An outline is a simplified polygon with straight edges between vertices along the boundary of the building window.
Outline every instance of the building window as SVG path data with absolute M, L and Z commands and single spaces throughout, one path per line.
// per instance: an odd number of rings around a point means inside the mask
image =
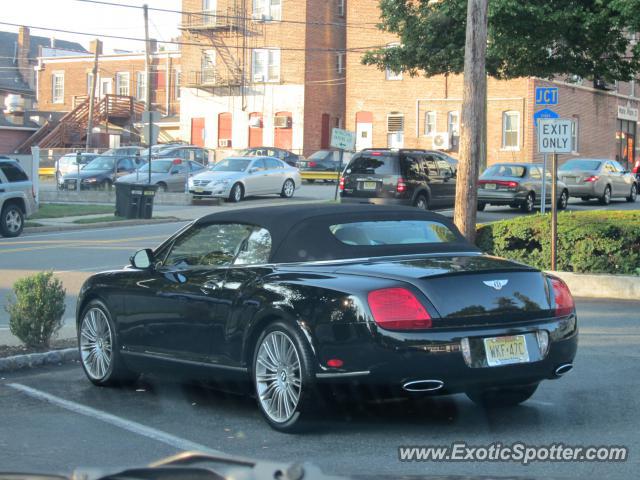
M 345 0 L 337 0 L 337 12 L 338 16 L 343 17 L 345 16 Z
M 459 128 L 460 124 L 459 113 L 458 111 L 450 111 L 447 116 L 448 120 L 448 130 L 449 135 L 454 136 L 459 136 Z
M 62 72 L 52 73 L 52 103 L 64 103 L 64 73 Z
M 86 77 L 87 89 L 87 95 L 91 95 L 92 91 L 93 81 L 93 73 L 89 72 L 91 73 L 87 73 Z
M 395 72 L 387 68 L 386 71 L 386 80 L 395 81 L 402 80 L 403 76 L 402 72 Z M 388 48 L 400 47 L 400 43 L 393 43 L 387 45 L 387 49 Z
M 129 72 L 116 72 L 116 91 L 118 95 L 125 96 L 130 96 L 130 76 Z
M 146 72 L 136 72 L 136 99 L 140 101 L 146 101 Z
M 252 66 L 253 82 L 276 82 L 280 80 L 280 49 L 253 49 Z
M 345 60 L 346 54 L 344 53 L 339 53 L 337 54 L 336 55 L 336 70 L 338 74 L 344 74 L 345 72 Z
M 578 115 L 573 117 L 572 130 L 572 149 L 573 153 L 578 153 L 579 151 L 579 119 Z
M 214 49 L 202 51 L 201 64 L 201 73 L 200 84 L 210 84 L 215 83 L 216 52 Z
M 282 17 L 282 4 L 281 0 L 253 0 L 253 17 L 254 19 L 270 21 L 280 21 Z
M 436 123 L 437 113 L 434 111 L 427 111 L 425 114 L 425 123 L 424 134 L 428 136 L 433 136 L 436 132 Z
M 502 148 L 509 150 L 519 150 L 520 125 L 520 113 L 515 111 L 503 112 L 502 129 Z
M 174 81 L 174 96 L 175 100 L 180 99 L 181 89 L 181 71 L 179 70 L 175 70 Z
M 393 112 L 387 116 L 387 138 L 388 148 L 403 148 L 404 144 L 404 114 Z

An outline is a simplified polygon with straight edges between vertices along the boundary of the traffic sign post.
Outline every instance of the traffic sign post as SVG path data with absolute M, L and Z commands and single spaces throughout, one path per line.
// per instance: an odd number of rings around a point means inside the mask
M 560 119 L 541 119 L 538 123 L 538 152 L 545 154 L 545 169 L 543 173 L 542 194 L 541 205 L 544 205 L 546 201 L 546 154 L 552 153 L 552 183 L 551 206 L 552 213 L 551 228 L 552 243 L 551 244 L 551 270 L 555 271 L 557 267 L 557 204 L 558 200 L 557 195 L 557 173 L 558 153 L 569 153 L 573 150 L 572 139 L 572 121 Z
M 330 142 L 331 147 L 339 149 L 339 173 L 341 178 L 343 164 L 344 152 L 345 150 L 354 151 L 356 140 L 356 133 L 351 131 L 334 128 L 332 129 L 331 144 Z M 334 200 L 337 200 L 339 187 L 340 178 L 338 178 L 335 191 Z

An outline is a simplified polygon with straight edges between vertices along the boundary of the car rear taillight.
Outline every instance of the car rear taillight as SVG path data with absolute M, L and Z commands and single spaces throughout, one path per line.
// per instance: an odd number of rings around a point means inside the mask
M 519 183 L 515 181 L 510 181 L 490 180 L 492 181 L 486 180 L 480 180 L 478 185 L 494 184 L 497 186 L 505 187 L 511 189 L 517 188 L 519 185 Z
M 310 167 L 316 167 L 317 165 L 317 163 L 313 161 L 311 161 L 307 163 L 307 166 Z
M 575 309 L 575 304 L 573 298 L 569 289 L 565 282 L 559 278 L 555 277 L 550 277 L 550 281 L 552 286 L 554 296 L 555 312 L 556 316 L 563 316 L 570 315 Z
M 585 178 L 584 182 L 596 182 L 599 178 L 598 176 L 594 175 L 593 175 L 586 178 Z
M 345 187 L 345 181 L 344 177 L 340 177 L 339 182 L 339 189 L 340 191 L 344 191 Z
M 407 187 L 405 181 L 401 176 L 398 180 L 396 190 L 400 193 L 405 192 Z
M 32 184 L 32 195 L 35 200 L 36 197 L 36 193 L 35 188 Z
M 412 330 L 427 329 L 432 327 L 432 322 L 431 317 L 425 308 L 412 292 L 404 288 L 390 288 L 371 291 L 368 295 L 368 301 L 375 323 L 382 328 L 392 330 Z
M 636 174 L 640 173 L 640 160 L 637 160 L 633 168 L 632 169 L 632 173 Z

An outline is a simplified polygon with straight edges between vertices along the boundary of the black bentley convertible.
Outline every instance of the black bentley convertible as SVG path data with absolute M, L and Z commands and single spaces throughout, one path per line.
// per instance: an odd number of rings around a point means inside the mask
M 579 338 L 573 298 L 563 281 L 522 264 L 486 255 L 465 240 L 451 222 L 443 216 L 415 209 L 366 205 L 297 205 L 236 210 L 208 215 L 187 226 L 153 250 L 141 250 L 132 257 L 130 267 L 93 275 L 80 289 L 77 322 L 82 365 L 89 379 L 96 385 L 118 384 L 137 377 L 139 372 L 163 370 L 219 379 L 251 380 L 260 409 L 271 426 L 282 431 L 296 430 L 315 405 L 316 391 L 322 383 L 341 382 L 384 387 L 407 395 L 465 393 L 474 401 L 485 406 L 515 405 L 528 399 L 542 380 L 560 377 L 571 369 Z

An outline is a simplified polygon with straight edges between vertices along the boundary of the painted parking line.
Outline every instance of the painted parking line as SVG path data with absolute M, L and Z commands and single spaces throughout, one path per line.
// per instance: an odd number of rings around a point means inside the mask
M 197 443 L 184 439 L 154 428 L 126 419 L 74 402 L 47 393 L 18 383 L 10 383 L 6 385 L 32 398 L 55 405 L 68 411 L 101 421 L 138 435 L 155 440 L 180 450 L 192 451 L 196 451 L 214 455 L 224 455 L 223 452 L 218 451 Z

